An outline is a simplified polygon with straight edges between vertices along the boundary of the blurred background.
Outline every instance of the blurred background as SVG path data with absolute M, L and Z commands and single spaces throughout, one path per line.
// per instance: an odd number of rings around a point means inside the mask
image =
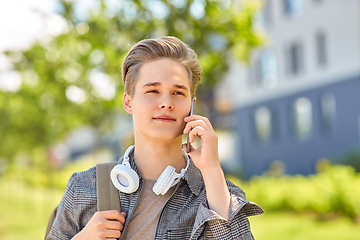
M 46 225 L 51 211 L 60 201 L 67 182 L 73 172 L 85 170 L 100 162 L 116 161 L 133 141 L 131 117 L 122 108 L 121 64 L 130 47 L 141 39 L 171 35 L 180 38 L 197 52 L 203 69 L 203 79 L 198 88 L 195 112 L 209 117 L 219 136 L 219 151 L 221 164 L 227 176 L 247 193 L 248 199 L 259 204 L 266 211 L 264 215 L 250 218 L 253 234 L 257 240 L 278 239 L 359 239 L 360 233 L 360 94 L 360 0 L 166 0 L 14 0 L 0 2 L 0 239 L 40 239 L 44 237 Z

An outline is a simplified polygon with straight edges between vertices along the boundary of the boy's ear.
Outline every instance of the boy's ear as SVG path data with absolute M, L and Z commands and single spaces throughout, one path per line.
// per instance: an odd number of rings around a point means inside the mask
M 126 92 L 125 91 L 123 98 L 123 107 L 126 112 L 130 114 L 132 114 L 133 113 L 131 103 L 131 99 L 130 95 Z

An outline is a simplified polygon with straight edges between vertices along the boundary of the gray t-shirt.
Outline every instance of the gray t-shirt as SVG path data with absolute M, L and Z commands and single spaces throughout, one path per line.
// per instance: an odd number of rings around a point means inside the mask
M 139 199 L 132 216 L 128 225 L 127 233 L 127 237 L 126 239 L 130 240 L 135 239 L 150 240 L 154 239 L 157 224 L 161 211 L 173 192 L 174 187 L 170 188 L 165 195 L 156 195 L 152 190 L 153 185 L 155 184 L 156 180 L 146 179 L 143 178 L 143 185 Z

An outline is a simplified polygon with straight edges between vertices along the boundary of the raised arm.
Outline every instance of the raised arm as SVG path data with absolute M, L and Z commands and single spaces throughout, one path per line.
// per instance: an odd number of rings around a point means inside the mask
M 190 152 L 188 153 L 194 163 L 200 170 L 202 174 L 206 188 L 207 198 L 210 209 L 215 211 L 222 217 L 227 220 L 229 220 L 230 193 L 226 184 L 225 178 L 219 162 L 218 149 L 218 138 L 209 120 L 205 117 L 197 115 L 192 115 L 184 119 L 187 124 L 184 130 L 184 134 L 189 133 L 189 139 L 191 143 L 194 141 L 196 134 L 202 141 L 202 146 L 196 149 L 192 147 Z

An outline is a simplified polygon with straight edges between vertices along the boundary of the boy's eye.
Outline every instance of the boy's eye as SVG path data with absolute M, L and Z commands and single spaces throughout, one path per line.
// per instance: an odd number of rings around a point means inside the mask
M 184 93 L 177 91 L 179 92 L 175 92 L 174 95 L 184 95 Z
M 156 90 L 151 90 L 147 91 L 147 93 L 158 93 L 158 91 Z

